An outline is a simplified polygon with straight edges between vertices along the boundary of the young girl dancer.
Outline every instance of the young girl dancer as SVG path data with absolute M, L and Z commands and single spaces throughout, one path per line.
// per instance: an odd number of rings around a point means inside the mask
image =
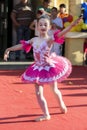
M 59 31 L 54 34 L 55 35 L 51 37 L 48 35 L 48 31 L 50 28 L 50 20 L 47 16 L 43 16 L 39 18 L 38 23 L 39 37 L 35 37 L 28 41 L 20 41 L 20 44 L 18 45 L 13 46 L 9 48 L 7 48 L 4 54 L 4 60 L 8 61 L 7 60 L 10 51 L 14 51 L 24 49 L 25 49 L 27 53 L 30 49 L 32 45 L 33 46 L 33 50 L 35 62 L 30 66 L 28 68 L 23 74 L 22 76 L 22 80 L 29 83 L 35 83 L 35 87 L 37 99 L 40 106 L 43 112 L 43 116 L 40 117 L 34 120 L 37 121 L 50 120 L 51 117 L 50 116 L 46 99 L 45 99 L 43 90 L 44 88 L 44 84 L 46 83 L 50 84 L 51 87 L 58 100 L 59 105 L 62 113 L 66 113 L 67 111 L 67 109 L 62 97 L 60 90 L 58 89 L 58 85 L 57 83 L 62 81 L 70 75 L 72 69 L 71 64 L 66 58 L 60 56 L 56 56 L 56 55 L 52 53 L 50 55 L 50 51 L 52 46 L 54 42 L 55 41 L 59 43 L 59 42 L 63 42 L 63 37 L 61 37 L 65 34 L 74 26 L 79 22 L 79 19 L 72 23 L 71 24 L 71 25 L 62 31 L 60 33 Z

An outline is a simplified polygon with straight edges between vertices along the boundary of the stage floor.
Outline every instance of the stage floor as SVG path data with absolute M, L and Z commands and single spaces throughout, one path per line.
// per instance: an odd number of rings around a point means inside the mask
M 41 109 L 40 109 L 36 99 L 35 90 L 34 85 L 30 84 L 25 84 L 21 82 L 21 78 L 20 77 L 21 75 L 24 71 L 24 69 L 15 70 L 17 69 L 9 70 L 1 69 L 0 72 L 0 130 L 48 130 L 87 130 L 87 67 L 85 66 L 73 66 L 73 70 L 72 73 L 68 79 L 61 83 L 58 86 L 62 93 L 63 97 L 64 100 L 68 109 L 68 113 L 66 114 L 61 114 L 58 104 L 52 92 L 51 91 L 49 86 L 45 86 L 44 88 L 44 92 L 47 99 L 48 104 L 50 113 L 51 113 L 51 120 L 47 121 L 39 122 L 34 122 L 34 119 L 41 115 L 42 113 Z

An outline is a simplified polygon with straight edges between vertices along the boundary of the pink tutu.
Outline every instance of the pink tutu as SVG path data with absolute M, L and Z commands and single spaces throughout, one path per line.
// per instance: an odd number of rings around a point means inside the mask
M 51 63 L 49 60 L 49 63 L 43 66 L 40 66 L 35 63 L 28 67 L 28 69 L 24 72 L 22 76 L 22 80 L 30 83 L 37 83 L 41 84 L 46 83 L 51 83 L 57 80 L 59 82 L 60 82 L 66 79 L 70 74 L 72 70 L 72 67 L 70 61 L 63 57 L 59 56 L 51 56 Z
M 38 49 L 37 46 L 36 42 L 32 44 L 34 56 L 35 62 L 30 66 L 28 68 L 22 75 L 22 80 L 29 83 L 39 83 L 37 84 L 51 83 L 55 81 L 61 82 L 62 81 L 66 79 L 70 74 L 72 70 L 72 68 L 71 64 L 69 60 L 61 56 L 58 56 L 54 53 L 50 54 L 50 49 L 46 41 L 43 41 L 40 45 L 40 46 Z M 27 52 L 26 45 L 28 48 L 28 46 L 30 47 L 29 43 L 25 41 L 20 43 L 24 44 L 23 45 L 23 47 Z

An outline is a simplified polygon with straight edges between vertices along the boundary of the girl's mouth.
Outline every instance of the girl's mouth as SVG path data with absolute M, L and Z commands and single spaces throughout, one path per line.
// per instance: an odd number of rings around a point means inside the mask
M 42 32 L 47 31 L 45 29 L 41 29 Z

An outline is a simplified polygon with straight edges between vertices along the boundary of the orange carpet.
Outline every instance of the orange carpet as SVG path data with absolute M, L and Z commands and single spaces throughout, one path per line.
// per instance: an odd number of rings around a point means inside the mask
M 73 70 L 72 73 L 69 78 L 58 86 L 62 93 L 63 97 L 68 109 L 68 113 L 66 114 L 61 114 L 59 107 L 55 98 L 53 94 L 50 90 L 50 86 L 45 86 L 44 89 L 45 96 L 47 99 L 48 104 L 50 113 L 51 113 L 51 120 L 49 121 L 38 122 L 34 122 L 34 119 L 38 117 L 38 116 L 42 114 L 42 112 L 37 102 L 34 87 L 34 85 L 30 84 L 26 84 L 22 83 L 20 77 L 24 70 L 0 70 L 0 130 L 87 130 L 87 67 L 77 66 L 73 66 Z

